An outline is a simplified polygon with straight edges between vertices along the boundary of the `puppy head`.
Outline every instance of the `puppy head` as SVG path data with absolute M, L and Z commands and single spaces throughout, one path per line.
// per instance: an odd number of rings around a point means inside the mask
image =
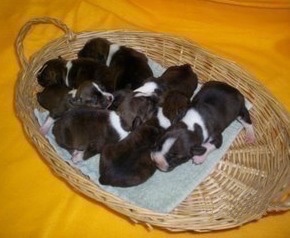
M 37 74 L 37 78 L 38 82 L 41 86 L 46 87 L 54 85 L 63 85 L 65 84 L 64 80 L 66 76 L 67 71 L 66 66 L 66 62 L 63 58 L 59 58 L 57 59 L 53 59 L 46 62 L 38 72 Z
M 190 131 L 181 124 L 177 123 L 168 129 L 162 137 L 156 143 L 154 147 L 151 152 L 151 158 L 155 163 L 158 169 L 162 171 L 167 172 L 172 170 L 179 165 L 188 161 L 195 155 L 201 155 L 205 153 L 206 149 L 201 146 L 202 140 L 202 132 L 200 127 L 196 125 L 194 131 Z
M 161 78 L 149 77 L 144 81 L 143 85 L 134 90 L 135 95 L 136 97 L 143 96 L 151 97 L 152 96 L 156 97 L 160 97 L 163 93 L 165 90 L 165 86 L 163 81 Z
M 103 64 L 105 64 L 108 56 L 109 50 L 111 44 L 112 43 L 107 40 L 103 38 L 96 38 L 89 40 L 79 52 L 78 55 L 79 58 L 91 58 Z
M 110 93 L 104 91 L 102 86 L 101 85 L 94 82 L 89 81 L 85 81 L 78 87 L 75 98 L 73 98 L 72 103 L 73 104 L 78 106 L 83 105 L 97 108 L 101 109 L 105 109 L 109 107 L 112 103 L 114 99 L 114 96 Z
M 132 127 L 136 127 L 136 123 L 133 123 L 138 119 L 139 123 L 137 123 L 138 125 L 143 123 L 154 116 L 157 112 L 157 106 L 158 100 L 154 97 L 143 97 L 145 96 L 136 97 L 135 98 L 134 93 L 130 93 L 120 104 L 117 110 L 124 124 L 124 128 L 127 130 L 131 130 L 135 128 Z
M 170 67 L 162 74 L 160 78 L 165 82 L 169 90 L 175 90 L 179 91 L 185 95 L 190 98 L 197 86 L 198 81 L 197 76 L 192 70 L 190 65 L 188 64 L 183 64 L 185 65 L 177 66 L 172 66 Z
M 172 124 L 179 120 L 184 114 L 188 108 L 190 104 L 190 99 L 183 94 L 177 91 L 173 90 L 174 91 L 169 91 L 164 97 L 163 103 L 162 104 L 163 112 L 164 116 L 165 116 L 169 119 Z

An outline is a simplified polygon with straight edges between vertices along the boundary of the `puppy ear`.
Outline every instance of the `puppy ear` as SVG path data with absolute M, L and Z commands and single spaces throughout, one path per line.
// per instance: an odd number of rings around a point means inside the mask
M 201 146 L 192 146 L 190 150 L 191 156 L 198 155 L 202 155 L 206 152 L 206 148 Z

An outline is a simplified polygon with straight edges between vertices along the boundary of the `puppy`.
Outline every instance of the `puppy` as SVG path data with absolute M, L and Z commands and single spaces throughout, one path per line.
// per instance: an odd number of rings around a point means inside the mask
M 75 95 L 76 91 L 77 90 L 72 90 L 64 86 L 52 85 L 54 86 L 49 86 L 45 88 L 44 88 L 42 92 L 37 93 L 37 100 L 40 105 L 45 109 L 49 111 L 49 114 L 44 123 L 40 128 L 40 130 L 43 135 L 47 134 L 50 128 L 56 119 L 60 117 L 63 113 L 71 109 L 73 106 L 71 103 L 71 101 Z
M 129 131 L 125 130 L 122 125 L 121 118 L 114 111 L 104 110 L 97 110 L 93 108 L 76 108 L 78 109 L 73 109 L 67 112 L 53 124 L 53 133 L 58 145 L 72 153 L 72 162 L 77 163 L 89 157 L 101 152 L 105 144 L 111 143 L 115 143 L 124 138 L 129 134 Z
M 203 162 L 211 151 L 220 147 L 222 143 L 222 133 L 225 128 L 229 126 L 232 121 L 238 119 L 246 129 L 246 141 L 252 144 L 255 140 L 254 131 L 249 113 L 245 106 L 245 101 L 243 95 L 236 89 L 225 83 L 213 81 L 204 84 L 193 100 L 191 106 L 180 120 L 169 128 L 156 144 L 155 148 L 151 151 L 151 157 L 161 171 L 170 171 L 179 165 L 192 159 L 194 163 L 199 164 Z
M 179 91 L 173 90 L 165 94 L 163 102 L 161 106 L 162 106 L 162 112 L 165 117 L 170 121 L 170 124 L 174 124 L 180 117 L 187 110 L 190 105 L 190 99 L 182 93 L 179 92 Z
M 43 66 L 37 73 L 37 79 L 39 84 L 44 87 L 55 85 L 65 86 L 69 88 L 74 89 L 78 88 L 81 83 L 88 80 L 94 82 L 99 85 L 103 86 L 105 91 L 112 92 L 114 91 L 114 82 L 110 70 L 106 66 L 95 61 L 90 59 L 78 59 L 67 61 L 61 58 L 58 58 L 47 61 Z
M 133 122 L 137 119 L 136 118 L 143 123 L 151 118 L 156 115 L 157 111 L 158 99 L 155 97 L 135 97 L 135 94 L 132 92 L 126 95 L 120 103 L 116 111 L 121 118 L 122 118 L 124 127 L 127 130 L 132 130 L 132 125 L 137 124 Z
M 161 132 L 158 126 L 149 123 L 145 123 L 132 132 L 124 139 L 114 144 L 106 145 L 101 154 L 99 170 L 100 174 L 99 182 L 104 185 L 108 185 L 122 187 L 136 186 L 144 182 L 156 172 L 156 167 L 151 159 L 150 154 L 150 148 Z
M 198 81 L 197 75 L 193 72 L 189 64 L 185 64 L 180 66 L 172 66 L 167 69 L 160 77 L 156 78 L 152 77 L 146 80 L 144 84 L 140 87 L 134 90 L 137 96 L 151 96 L 156 94 L 160 97 L 159 102 L 162 103 L 166 93 L 172 90 L 181 93 L 187 97 L 190 98 L 197 87 Z
M 89 81 L 85 81 L 76 89 L 72 90 L 65 86 L 54 85 L 50 86 L 44 88 L 42 92 L 37 93 L 37 99 L 39 104 L 44 108 L 49 111 L 49 114 L 43 125 L 41 126 L 40 130 L 43 135 L 47 134 L 51 126 L 57 118 L 58 118 L 65 112 L 73 108 L 84 106 L 89 107 L 93 107 L 99 109 L 105 109 L 109 107 L 112 103 L 114 98 L 112 94 L 104 92 L 93 82 Z
M 114 100 L 114 95 L 110 93 L 103 91 L 105 90 L 101 88 L 101 86 L 91 81 L 84 81 L 84 82 L 80 84 L 76 91 L 75 97 L 71 100 L 74 105 L 81 106 L 86 105 L 84 106 L 94 107 L 100 109 L 106 109 L 110 107 Z
M 148 59 L 143 53 L 139 52 L 132 48 L 111 43 L 111 42 L 103 38 L 94 38 L 89 41 L 85 44 L 83 48 L 78 54 L 78 58 L 90 58 L 95 60 L 100 63 L 107 65 L 112 71 L 114 76 L 113 76 L 115 83 L 115 90 L 126 89 L 135 89 L 142 85 L 145 79 L 153 75 L 152 71 L 148 64 Z

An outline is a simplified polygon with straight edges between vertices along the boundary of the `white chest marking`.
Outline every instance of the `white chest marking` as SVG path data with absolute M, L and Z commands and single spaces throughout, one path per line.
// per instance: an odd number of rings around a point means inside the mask
M 181 120 L 183 122 L 187 125 L 188 130 L 194 131 L 194 124 L 198 124 L 202 129 L 202 130 L 204 141 L 208 138 L 208 132 L 206 128 L 203 120 L 201 116 L 196 110 L 191 108 L 192 109 L 189 109 L 185 115 Z
M 170 120 L 166 117 L 165 117 L 163 113 L 163 110 L 160 106 L 158 109 L 157 118 L 159 122 L 159 124 L 162 128 L 166 129 L 171 126 L 171 124 Z
M 101 89 L 97 84 L 93 82 L 92 85 L 93 83 L 93 85 L 102 95 L 107 96 L 111 96 L 113 98 L 115 97 L 110 93 L 105 92 L 102 90 Z
M 137 93 L 135 95 L 135 97 L 144 96 L 152 96 L 152 95 L 154 92 L 158 87 L 157 83 L 153 82 L 148 82 L 146 83 L 142 86 L 138 88 L 133 91 L 133 92 Z
M 116 130 L 120 137 L 120 140 L 124 139 L 124 138 L 130 133 L 126 131 L 122 128 L 121 123 L 120 117 L 115 113 L 117 112 L 111 111 L 109 116 L 109 120 L 113 128 Z
M 70 61 L 68 61 L 66 65 L 67 71 L 65 81 L 66 86 L 69 87 L 70 87 L 68 78 L 70 70 L 72 66 L 72 62 Z
M 169 139 L 165 139 L 167 140 L 163 143 L 162 148 L 160 152 L 162 155 L 166 155 L 169 151 L 173 144 L 175 143 L 176 139 L 177 138 L 167 138 Z
M 110 66 L 111 61 L 114 54 L 119 50 L 120 46 L 116 44 L 111 44 L 109 50 L 108 56 L 106 61 L 106 65 L 109 66 Z

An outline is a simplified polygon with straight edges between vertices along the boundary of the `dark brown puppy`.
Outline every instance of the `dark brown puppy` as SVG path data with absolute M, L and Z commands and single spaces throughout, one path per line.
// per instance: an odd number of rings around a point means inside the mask
M 58 118 L 64 113 L 70 109 L 82 106 L 98 108 L 99 109 L 105 109 L 109 107 L 113 102 L 113 98 L 112 94 L 104 92 L 93 82 L 89 81 L 84 81 L 78 88 L 77 90 L 72 90 L 65 86 L 59 85 L 55 85 L 49 86 L 44 88 L 42 92 L 37 93 L 37 99 L 39 104 L 44 108 L 49 111 L 49 115 L 44 123 L 40 129 L 41 133 L 45 135 L 53 123 Z
M 60 117 L 63 113 L 73 108 L 73 104 L 71 102 L 74 96 L 75 92 L 65 86 L 53 85 L 54 86 L 49 86 L 45 88 L 41 92 L 37 93 L 37 100 L 38 102 L 44 109 L 48 110 L 49 114 L 43 125 L 41 126 L 40 130 L 43 135 L 47 134 L 50 128 L 56 119 Z
M 53 132 L 56 141 L 58 145 L 72 153 L 72 161 L 76 163 L 88 158 L 90 156 L 100 153 L 104 145 L 110 143 L 115 143 L 124 138 L 130 133 L 122 127 L 121 118 L 113 111 L 90 108 L 76 108 L 78 109 L 73 109 L 67 112 L 54 123 Z
M 119 105 L 116 111 L 120 116 L 122 119 L 124 123 L 124 127 L 128 130 L 132 130 L 132 125 L 134 124 L 134 120 L 137 118 L 141 121 L 140 125 L 154 116 L 156 115 L 157 111 L 158 99 L 155 97 L 135 97 L 133 92 L 127 94 Z
M 99 182 L 104 185 L 108 185 L 120 187 L 126 187 L 135 186 L 145 182 L 149 178 L 153 175 L 156 170 L 156 166 L 152 161 L 150 155 L 150 148 L 160 135 L 162 130 L 158 125 L 154 119 L 140 126 L 132 132 L 124 139 L 114 144 L 106 145 L 101 154 L 99 170 L 100 174 Z
M 94 38 L 86 43 L 83 48 L 78 54 L 78 58 L 90 58 L 95 60 L 100 63 L 104 64 L 110 68 L 113 74 L 115 85 L 115 90 L 124 89 L 126 88 L 131 89 L 135 89 L 142 85 L 145 79 L 153 75 L 152 71 L 148 64 L 148 60 L 146 56 L 142 53 L 132 48 L 127 47 L 114 44 L 103 38 Z

